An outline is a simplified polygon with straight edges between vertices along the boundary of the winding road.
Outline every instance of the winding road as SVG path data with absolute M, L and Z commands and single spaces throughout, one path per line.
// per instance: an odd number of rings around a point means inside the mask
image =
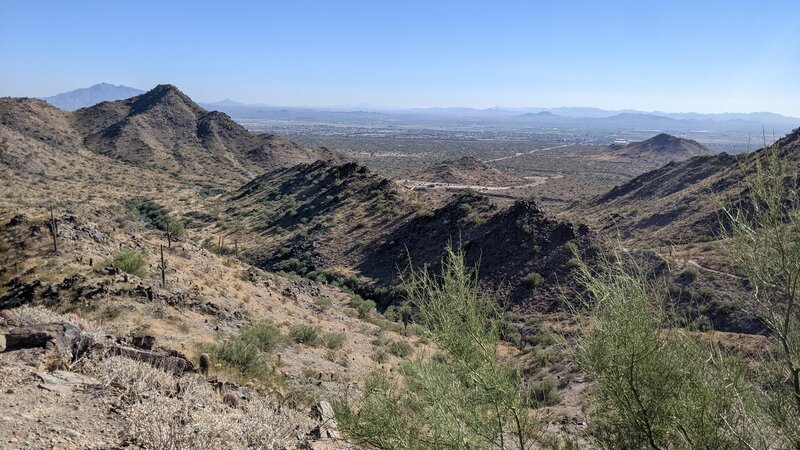
M 482 162 L 487 163 L 508 160 L 514 158 L 533 154 L 538 152 L 555 149 L 562 148 L 574 145 L 573 143 L 566 144 L 544 148 L 536 149 L 526 152 L 519 152 L 512 155 L 493 159 L 485 160 Z
M 490 186 L 462 184 L 457 184 L 438 182 L 433 182 L 417 180 L 398 180 L 398 183 L 411 190 L 420 189 L 451 189 L 455 190 L 464 189 L 470 189 L 482 191 L 500 191 L 518 188 L 526 188 L 538 186 L 552 179 L 564 178 L 562 174 L 549 177 L 525 177 L 528 179 L 536 179 L 530 183 L 504 186 Z

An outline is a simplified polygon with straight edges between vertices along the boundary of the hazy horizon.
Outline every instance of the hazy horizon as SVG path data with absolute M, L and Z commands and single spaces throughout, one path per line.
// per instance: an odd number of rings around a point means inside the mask
M 198 101 L 215 102 L 228 98 L 245 103 L 292 107 L 400 109 L 441 107 L 490 108 L 539 108 L 580 107 L 651 112 L 740 113 L 767 112 L 800 118 L 800 3 L 777 0 L 752 6 L 715 1 L 698 5 L 687 0 L 658 5 L 619 1 L 609 4 L 534 5 L 523 1 L 490 6 L 466 2 L 406 3 L 395 5 L 352 2 L 329 4 L 240 3 L 223 9 L 210 2 L 68 3 L 1 1 L 0 16 L 6 19 L 0 34 L 0 95 L 45 97 L 105 81 L 146 90 L 160 83 L 172 83 Z

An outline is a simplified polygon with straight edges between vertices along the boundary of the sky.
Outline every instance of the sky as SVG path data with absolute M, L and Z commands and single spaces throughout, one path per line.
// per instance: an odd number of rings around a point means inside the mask
M 581 106 L 675 112 L 775 112 L 800 118 L 800 0 L 737 1 L 672 0 L 668 1 L 417 1 L 413 0 L 329 1 L 80 1 L 0 0 L 0 96 L 46 96 L 102 82 L 126 85 L 146 90 L 160 83 L 172 83 L 197 101 L 234 100 L 285 106 L 369 107 L 538 107 Z

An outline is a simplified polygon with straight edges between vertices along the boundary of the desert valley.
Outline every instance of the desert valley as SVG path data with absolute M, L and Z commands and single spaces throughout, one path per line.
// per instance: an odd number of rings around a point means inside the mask
M 768 327 L 747 308 L 752 289 L 725 255 L 722 207 L 748 193 L 741 171 L 763 157 L 768 149 L 738 155 L 718 154 L 697 142 L 664 134 L 626 145 L 550 147 L 481 159 L 467 155 L 398 173 L 375 156 L 366 167 L 342 149 L 304 147 L 280 136 L 249 131 L 224 113 L 205 110 L 173 85 L 160 85 L 140 95 L 65 112 L 37 98 L 0 98 L 1 241 L 2 377 L 3 445 L 11 448 L 148 446 L 148 439 L 166 439 L 160 423 L 182 413 L 188 429 L 170 432 L 232 448 L 266 437 L 278 447 L 345 448 L 360 442 L 338 428 L 331 404 L 358 400 L 375 371 L 393 378 L 407 361 L 429 357 L 439 350 L 409 299 L 409 277 L 424 267 L 441 270 L 446 248 L 457 249 L 467 267 L 477 267 L 479 285 L 501 309 L 499 360 L 516 367 L 527 390 L 526 403 L 539 422 L 538 446 L 592 445 L 584 401 L 594 382 L 572 357 L 582 323 L 575 316 L 587 289 L 580 267 L 602 259 L 619 243 L 644 270 L 665 283 L 664 298 L 676 326 L 741 358 L 772 351 Z M 800 159 L 800 136 L 797 129 L 774 143 L 779 155 L 796 173 Z M 614 167 L 620 182 L 606 191 L 608 172 L 601 167 Z M 574 190 L 578 178 L 588 185 L 587 190 Z M 259 429 L 254 420 L 267 421 L 269 430 Z M 25 404 L 25 414 L 8 415 Z
M 0 403 L 0 450 L 370 450 L 800 450 L 800 3 L 787 0 L 634 2 L 406 1 L 402 2 L 150 1 L 129 2 L 0 0 Z

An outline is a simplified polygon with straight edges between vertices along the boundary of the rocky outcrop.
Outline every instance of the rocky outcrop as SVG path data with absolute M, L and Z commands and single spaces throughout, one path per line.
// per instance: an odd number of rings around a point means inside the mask
M 177 376 L 187 372 L 197 372 L 191 360 L 179 352 L 166 348 L 152 349 L 155 339 L 150 336 L 135 337 L 132 345 L 123 339 L 113 340 L 109 338 L 104 342 L 97 342 L 89 336 L 82 333 L 78 327 L 69 323 L 45 323 L 11 328 L 5 331 L 0 330 L 0 351 L 13 351 L 34 348 L 41 348 L 48 352 L 52 352 L 59 357 L 65 357 L 69 360 L 74 361 L 82 357 L 103 358 L 110 356 L 121 356 L 148 364 Z M 135 346 L 147 348 L 135 348 Z
M 337 440 L 342 438 L 335 418 L 335 414 L 333 408 L 329 402 L 324 400 L 317 403 L 311 410 L 311 417 L 320 423 L 310 432 L 311 437 L 318 439 L 328 439 Z
M 5 351 L 10 351 L 29 348 L 44 348 L 47 350 L 53 350 L 61 354 L 72 353 L 74 345 L 81 334 L 80 330 L 77 326 L 67 323 L 50 323 L 48 324 L 39 324 L 14 328 L 5 334 Z

